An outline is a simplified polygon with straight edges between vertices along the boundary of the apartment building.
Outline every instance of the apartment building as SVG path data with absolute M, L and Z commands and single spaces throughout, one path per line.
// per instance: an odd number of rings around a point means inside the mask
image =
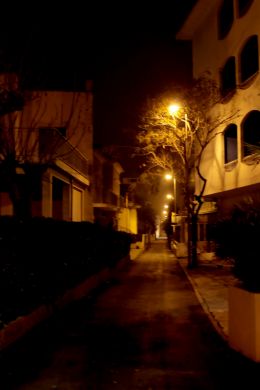
M 12 199 L 13 191 L 20 192 L 29 199 L 31 216 L 51 217 L 56 219 L 74 221 L 93 221 L 93 208 L 90 187 L 92 182 L 91 171 L 93 161 L 92 84 L 89 80 L 84 90 L 71 92 L 59 91 L 22 91 L 23 104 L 17 109 L 5 110 L 0 117 L 1 125 L 1 167 L 8 166 L 8 159 L 12 159 L 15 171 L 10 180 L 6 175 L 0 186 L 0 215 L 11 215 L 15 214 L 14 206 L 20 199 Z M 9 75 L 3 75 L 1 79 L 1 88 L 10 91 Z M 11 84 L 14 91 L 18 82 Z
M 120 163 L 109 158 L 100 151 L 96 149 L 94 152 L 94 158 L 93 171 L 94 175 L 93 188 L 93 196 L 94 218 L 95 222 L 103 226 L 110 226 L 117 230 L 135 234 L 138 232 L 138 219 L 137 210 L 140 206 L 135 203 L 128 191 L 128 189 L 132 182 L 130 178 L 123 178 L 124 170 Z
M 94 174 L 93 193 L 94 221 L 103 226 L 109 226 L 118 229 L 118 215 L 121 205 L 120 191 L 121 177 L 123 170 L 122 166 L 117 162 L 113 161 L 108 158 L 98 150 L 94 150 L 94 159 L 93 170 Z
M 218 113 L 231 116 L 230 123 L 225 123 L 222 128 L 215 129 L 219 133 L 206 149 L 202 160 L 201 171 L 207 182 L 204 199 L 210 201 L 207 205 L 207 212 L 214 211 L 215 201 L 219 212 L 228 212 L 234 204 L 249 196 L 253 198 L 259 196 L 260 186 L 260 129 L 260 78 L 259 74 L 260 8 L 260 2 L 256 0 L 198 0 L 177 35 L 178 40 L 192 40 L 193 77 L 197 78 L 208 70 L 221 88 L 222 101 L 213 109 Z M 196 181 L 197 191 L 200 181 Z

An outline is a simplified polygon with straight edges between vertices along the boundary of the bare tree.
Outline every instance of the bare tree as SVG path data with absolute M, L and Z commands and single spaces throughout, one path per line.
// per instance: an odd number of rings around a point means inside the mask
M 221 104 L 221 98 L 218 87 L 208 73 L 193 82 L 188 89 L 178 89 L 150 101 L 140 124 L 140 131 L 137 137 L 140 145 L 139 152 L 146 156 L 148 169 L 153 171 L 159 168 L 164 171 L 172 173 L 182 186 L 188 227 L 188 267 L 195 267 L 197 263 L 197 226 L 198 216 L 202 203 L 207 180 L 201 172 L 201 162 L 204 151 L 212 140 L 223 131 L 223 126 L 236 116 L 237 112 L 230 115 L 216 114 L 222 110 L 212 110 L 217 105 Z M 195 194 L 194 181 L 195 171 L 200 182 L 199 192 Z M 173 96 L 175 102 L 179 103 L 178 109 L 174 114 L 172 103 Z
M 87 110 L 91 108 L 87 101 L 88 97 L 85 92 L 75 92 L 39 91 L 35 92 L 21 90 L 16 74 L 6 73 L 0 77 L 0 179 L 3 192 L 7 192 L 13 205 L 14 215 L 22 219 L 31 217 L 31 202 L 33 194 L 46 169 L 51 166 L 59 159 L 66 162 L 74 151 L 78 153 L 78 157 L 74 152 L 74 157 L 82 161 L 78 148 L 84 153 L 85 138 L 87 131 L 86 124 Z

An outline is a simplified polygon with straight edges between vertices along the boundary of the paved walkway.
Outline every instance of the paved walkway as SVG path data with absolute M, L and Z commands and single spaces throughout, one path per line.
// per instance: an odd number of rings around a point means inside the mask
M 116 277 L 81 301 L 72 305 L 24 340 L 1 360 L 0 390 L 41 390 L 55 389 L 60 390 L 220 390 L 231 388 L 254 389 L 260 374 L 258 366 L 229 348 L 227 343 L 215 330 L 197 298 L 189 281 L 196 282 L 197 292 L 205 301 L 212 312 L 223 310 L 225 299 L 221 299 L 221 289 L 224 295 L 223 284 L 215 275 L 215 283 L 209 283 L 209 265 L 203 274 L 203 267 L 190 271 L 187 278 L 185 274 L 185 259 L 181 264 L 166 247 L 165 242 L 154 242 L 151 248 L 130 264 L 128 269 L 121 270 Z M 211 299 L 219 294 L 219 300 Z
M 228 287 L 238 282 L 232 272 L 232 264 L 226 260 L 219 259 L 215 259 L 209 260 L 199 260 L 199 266 L 195 269 L 187 269 L 187 259 L 179 259 L 178 261 L 193 287 L 200 302 L 213 324 L 217 332 L 226 340 L 228 340 Z

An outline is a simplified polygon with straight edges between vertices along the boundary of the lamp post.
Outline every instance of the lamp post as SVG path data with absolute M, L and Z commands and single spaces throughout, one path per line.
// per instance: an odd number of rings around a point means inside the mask
M 176 114 L 181 108 L 182 107 L 178 104 L 172 104 L 168 106 L 168 110 L 171 115 L 174 116 L 179 117 Z M 188 132 L 188 122 L 187 113 L 184 113 L 184 118 L 185 134 L 185 141 L 187 140 Z
M 173 105 L 168 106 L 168 110 L 172 118 L 177 118 L 182 124 L 184 121 L 184 128 L 182 128 L 183 132 L 181 139 L 181 143 L 183 147 L 183 152 L 182 157 L 187 161 L 188 161 L 192 152 L 193 140 L 193 135 L 192 131 L 191 122 L 187 115 L 185 107 L 182 107 L 176 104 L 171 104 Z M 198 225 L 194 226 L 194 216 L 197 217 L 194 213 L 194 209 L 191 208 L 189 202 L 189 197 L 188 182 L 190 176 L 188 173 L 186 178 L 185 176 L 185 188 L 186 192 L 185 201 L 187 209 L 187 244 L 188 262 L 188 266 L 192 266 L 196 265 L 196 254 L 197 232 L 197 226 Z M 185 162 L 184 167 L 185 173 L 187 173 L 187 166 Z M 181 110 L 181 115 L 179 114 L 179 110 Z

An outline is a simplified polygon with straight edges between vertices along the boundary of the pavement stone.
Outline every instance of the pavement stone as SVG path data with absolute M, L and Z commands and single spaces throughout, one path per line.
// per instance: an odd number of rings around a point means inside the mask
M 234 275 L 232 270 L 233 264 L 230 260 L 226 260 L 217 258 L 208 261 L 203 259 L 199 261 L 198 267 L 190 270 L 187 266 L 187 261 L 187 258 L 177 259 L 190 282 L 204 310 L 209 317 L 217 332 L 228 342 L 228 287 L 237 284 L 238 280 Z

